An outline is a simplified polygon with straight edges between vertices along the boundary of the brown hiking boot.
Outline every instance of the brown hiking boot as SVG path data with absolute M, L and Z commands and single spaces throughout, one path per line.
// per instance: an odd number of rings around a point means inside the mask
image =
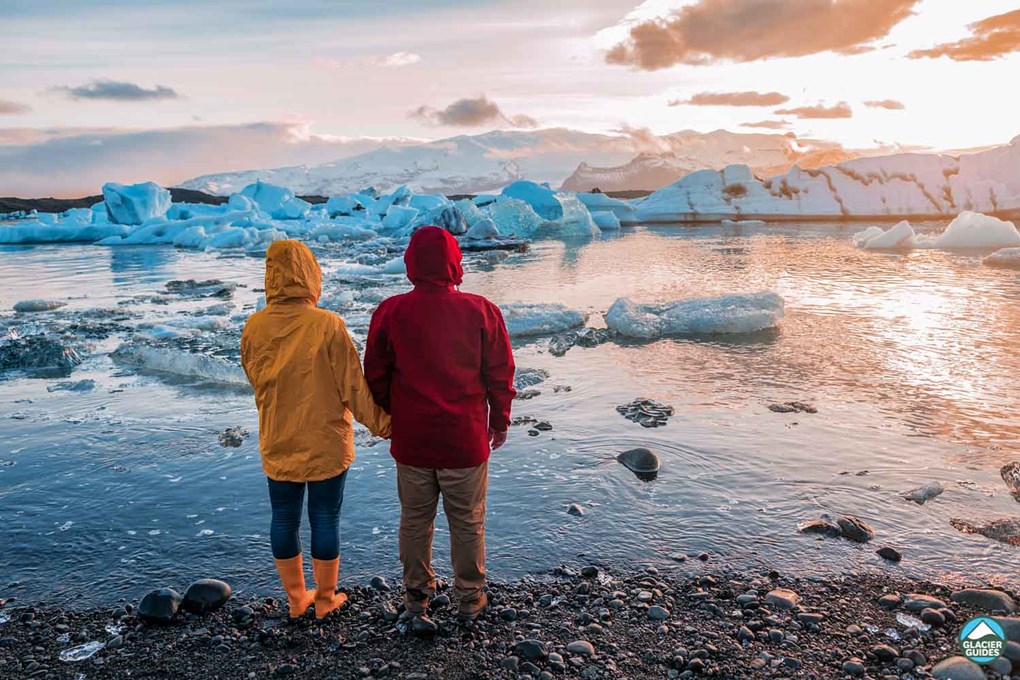
M 485 591 L 480 591 L 478 598 L 472 601 L 460 601 L 458 609 L 458 618 L 464 621 L 473 621 L 488 607 L 488 599 Z
M 428 607 L 429 597 L 427 593 L 421 590 L 415 589 L 406 590 L 403 598 L 405 610 L 413 614 L 423 614 Z

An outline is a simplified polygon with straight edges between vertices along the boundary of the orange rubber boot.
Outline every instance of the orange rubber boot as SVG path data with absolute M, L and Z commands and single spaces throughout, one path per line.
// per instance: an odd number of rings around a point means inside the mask
M 306 589 L 305 576 L 304 577 L 302 555 L 287 559 L 276 559 L 275 563 L 288 600 L 290 617 L 295 618 L 303 616 L 308 608 L 315 602 L 315 591 Z
M 346 594 L 336 592 L 338 582 L 339 558 L 331 560 L 319 560 L 313 558 L 313 573 L 317 587 L 314 600 L 316 619 L 322 619 L 345 604 L 348 598 Z

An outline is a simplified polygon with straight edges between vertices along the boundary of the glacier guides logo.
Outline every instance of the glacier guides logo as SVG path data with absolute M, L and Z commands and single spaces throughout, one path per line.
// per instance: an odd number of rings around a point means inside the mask
M 987 617 L 977 617 L 966 622 L 959 633 L 958 640 L 959 647 L 965 657 L 974 662 L 981 664 L 988 664 L 1001 656 L 1005 645 L 1006 637 L 1001 626 L 992 619 Z

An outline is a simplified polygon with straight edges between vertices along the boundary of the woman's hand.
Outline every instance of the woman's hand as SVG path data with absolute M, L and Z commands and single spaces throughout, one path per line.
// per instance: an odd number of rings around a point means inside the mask
M 489 441 L 491 450 L 494 451 L 498 449 L 506 442 L 508 434 L 506 430 L 499 432 L 490 427 L 488 430 Z

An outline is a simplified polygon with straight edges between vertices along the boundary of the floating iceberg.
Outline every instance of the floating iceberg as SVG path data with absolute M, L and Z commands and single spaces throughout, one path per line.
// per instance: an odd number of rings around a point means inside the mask
M 500 306 L 510 337 L 524 337 L 558 333 L 582 326 L 586 323 L 587 315 L 579 311 L 570 309 L 561 304 L 537 303 L 533 304 L 523 303 L 513 303 Z
M 418 214 L 418 209 L 394 204 L 387 209 L 385 216 L 382 221 L 383 228 L 393 232 L 398 232 L 408 227 Z
M 979 213 L 964 211 L 957 216 L 940 236 L 924 240 L 920 245 L 924 247 L 952 250 L 957 249 L 992 249 L 1020 247 L 1020 234 L 1013 223 Z
M 989 266 L 1020 269 L 1020 246 L 1013 248 L 1007 248 L 999 250 L 986 257 L 982 262 Z
M 171 196 L 169 191 L 152 182 L 147 182 L 127 186 L 115 183 L 103 184 L 102 191 L 106 210 L 110 221 L 115 224 L 138 225 L 152 218 L 165 216 L 172 205 Z
M 568 237 L 575 236 L 598 236 L 600 232 L 592 220 L 589 210 L 575 195 L 563 192 L 556 192 L 544 185 L 522 180 L 512 183 L 503 189 L 502 196 L 523 201 L 529 205 L 536 214 L 547 223 L 543 226 L 547 235 Z
M 852 240 L 859 247 L 870 250 L 911 250 L 917 245 L 917 237 L 912 227 L 908 221 L 904 220 L 887 230 L 874 226 L 853 235 Z
M 608 328 L 627 337 L 643 339 L 655 339 L 663 337 L 681 335 L 749 333 L 775 327 L 784 315 L 784 300 L 778 294 L 771 292 L 760 292 L 749 294 L 737 294 L 646 305 L 637 304 L 626 298 L 619 298 L 606 313 L 605 318 Z
M 541 229 L 545 222 L 528 204 L 523 201 L 515 199 L 503 199 L 486 207 L 487 212 L 502 234 L 515 235 L 522 238 L 532 238 Z
M 343 216 L 354 216 L 359 214 L 364 215 L 366 211 L 364 198 L 354 194 L 352 195 L 343 195 L 330 197 L 326 204 L 325 210 L 328 216 L 332 218 Z
M 311 208 L 311 204 L 295 197 L 293 191 L 287 188 L 263 182 L 258 181 L 245 187 L 239 192 L 241 196 L 248 198 L 274 219 L 285 220 L 293 220 L 305 218 Z
M 591 213 L 592 219 L 599 228 L 604 231 L 613 230 L 619 230 L 621 227 L 621 222 L 614 212 L 610 211 L 596 211 Z
M 636 211 L 634 205 L 627 201 L 613 198 L 602 193 L 579 193 L 574 195 L 591 213 L 607 211 L 612 212 L 622 224 L 631 224 L 637 222 Z
M 197 354 L 179 350 L 138 344 L 140 345 L 123 345 L 111 354 L 111 358 L 116 362 L 146 370 L 200 379 L 222 384 L 247 387 L 249 383 L 241 367 L 237 365 L 212 356 Z
M 0 225 L 0 244 L 79 243 L 90 243 L 106 238 L 125 235 L 131 232 L 131 227 L 125 225 L 99 224 L 90 224 L 76 217 L 64 217 L 42 213 L 39 217 L 53 218 L 49 220 L 30 220 L 14 225 Z
M 488 218 L 484 218 L 474 223 L 468 230 L 464 237 L 465 239 L 474 240 L 479 240 L 494 239 L 499 237 L 499 232 L 498 228 L 493 220 Z
M 635 203 L 637 218 L 643 222 L 672 222 L 759 218 L 814 219 L 829 217 L 914 217 L 953 216 L 963 211 L 1014 212 L 1020 210 L 1020 183 L 1017 172 L 1020 167 L 1020 136 L 1007 145 L 977 153 L 959 156 L 910 153 L 856 159 L 817 169 L 794 167 L 785 174 L 759 180 L 747 165 L 730 165 L 722 171 L 704 170 L 691 173 Z

